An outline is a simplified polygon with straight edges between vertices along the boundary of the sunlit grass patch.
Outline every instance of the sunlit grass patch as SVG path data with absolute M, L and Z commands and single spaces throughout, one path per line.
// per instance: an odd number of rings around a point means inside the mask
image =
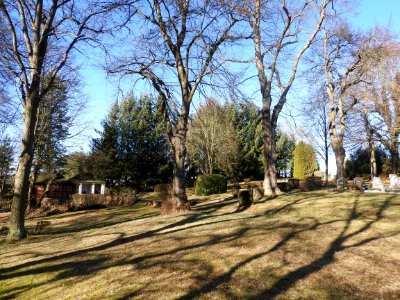
M 283 299 L 294 298 L 329 299 L 336 298 L 363 299 L 396 299 L 400 297 L 400 251 L 400 197 L 395 195 L 372 195 L 323 191 L 305 193 L 290 193 L 274 198 L 263 198 L 246 210 L 237 212 L 238 203 L 229 193 L 203 197 L 189 196 L 199 202 L 190 212 L 167 215 L 160 215 L 158 209 L 146 205 L 146 199 L 132 207 L 122 207 L 63 214 L 44 218 L 51 222 L 50 229 L 43 234 L 29 236 L 27 240 L 14 244 L 3 243 L 0 250 L 0 294 L 2 298 L 38 299 L 105 298 L 176 299 L 182 298 L 217 299 L 247 298 L 264 299 L 272 298 Z M 28 227 L 33 225 L 37 220 L 28 220 Z

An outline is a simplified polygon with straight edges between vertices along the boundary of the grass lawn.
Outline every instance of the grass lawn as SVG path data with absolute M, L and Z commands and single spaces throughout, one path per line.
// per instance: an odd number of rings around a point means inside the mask
M 38 221 L 47 220 L 52 222 L 44 233 L 31 235 L 26 240 L 13 244 L 0 241 L 0 299 L 16 298 L 23 299 L 124 299 L 128 298 L 147 299 L 270 299 L 400 299 L 400 196 L 357 193 L 318 191 L 314 192 L 286 194 L 273 199 L 263 199 L 244 211 L 236 212 L 237 204 L 230 194 L 204 197 L 192 211 L 184 214 L 160 215 L 157 209 L 140 204 L 135 206 L 67 213 L 44 218 L 26 220 L 31 231 Z M 0 228 L 6 218 L 0 219 Z

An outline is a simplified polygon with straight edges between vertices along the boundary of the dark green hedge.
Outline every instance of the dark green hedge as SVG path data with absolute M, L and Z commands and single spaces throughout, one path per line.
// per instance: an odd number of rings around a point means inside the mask
M 242 206 L 246 207 L 250 206 L 253 202 L 253 197 L 252 190 L 244 189 L 243 190 L 239 190 L 238 195 L 239 206 L 241 207 Z
M 195 192 L 196 195 L 208 195 L 222 193 L 226 193 L 227 189 L 227 180 L 223 175 L 215 174 L 206 174 L 198 176 L 198 177 L 196 181 Z

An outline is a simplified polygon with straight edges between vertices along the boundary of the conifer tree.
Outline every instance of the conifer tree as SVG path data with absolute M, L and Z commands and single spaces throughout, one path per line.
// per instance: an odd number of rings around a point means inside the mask
M 300 179 L 304 179 L 313 176 L 314 171 L 318 170 L 318 163 L 316 157 L 315 152 L 312 146 L 301 141 L 296 147 L 294 151 L 294 178 Z
M 103 130 L 100 134 L 100 138 L 94 139 L 92 147 L 93 173 L 100 179 L 105 180 L 108 186 L 115 187 L 129 187 L 138 190 L 149 190 L 156 184 L 170 180 L 171 166 L 169 162 L 169 156 L 170 152 L 164 132 L 161 114 L 158 111 L 153 99 L 147 95 L 142 95 L 137 99 L 131 96 L 123 100 L 119 105 L 118 101 L 114 103 L 107 118 L 103 122 Z

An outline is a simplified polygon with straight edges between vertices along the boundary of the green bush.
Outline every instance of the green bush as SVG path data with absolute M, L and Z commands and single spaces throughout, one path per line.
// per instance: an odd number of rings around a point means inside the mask
M 227 180 L 223 175 L 215 174 L 206 174 L 198 176 L 198 177 L 196 181 L 195 192 L 196 195 L 208 195 L 222 193 L 226 193 L 227 189 Z
M 242 206 L 248 207 L 249 206 L 253 203 L 253 197 L 252 190 L 244 189 L 243 190 L 239 190 L 238 195 L 239 206 L 241 207 Z
M 318 163 L 316 157 L 315 152 L 312 145 L 304 143 L 305 142 L 300 142 L 296 147 L 294 151 L 294 178 L 300 179 L 304 179 L 313 176 L 314 171 L 318 170 Z

